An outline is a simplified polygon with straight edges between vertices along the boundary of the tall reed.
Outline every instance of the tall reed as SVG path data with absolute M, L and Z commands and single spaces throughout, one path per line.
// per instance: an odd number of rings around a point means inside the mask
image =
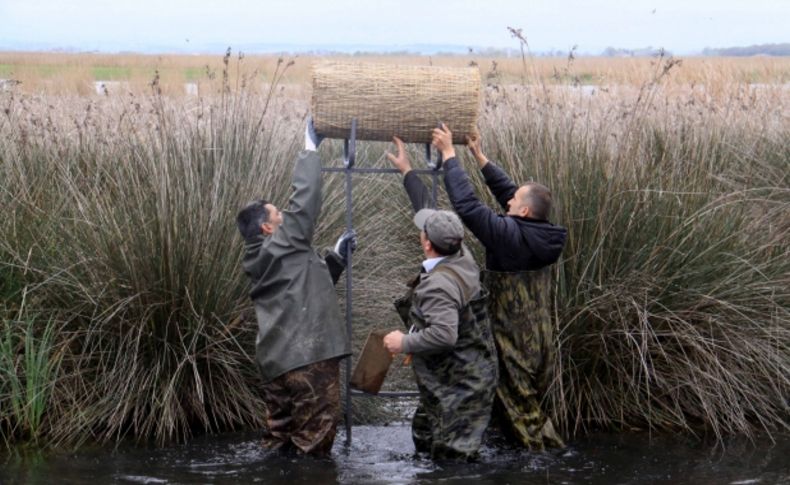
M 568 434 L 597 427 L 638 428 L 712 432 L 718 439 L 727 433 L 752 433 L 755 429 L 787 431 L 790 388 L 790 192 L 787 175 L 789 126 L 780 124 L 786 97 L 777 104 L 767 97 L 744 106 L 731 93 L 703 111 L 689 110 L 689 100 L 667 98 L 665 78 L 673 67 L 671 60 L 657 59 L 656 76 L 631 95 L 622 92 L 609 102 L 610 93 L 578 98 L 573 90 L 522 94 L 510 93 L 489 105 L 484 125 L 490 153 L 518 180 L 536 179 L 552 187 L 556 202 L 556 221 L 569 228 L 568 244 L 557 267 L 554 308 L 561 359 L 558 374 L 546 402 Z M 735 118 L 719 114 L 735 109 L 741 111 Z
M 27 316 L 22 319 L 4 319 L 0 328 L 0 377 L 0 428 L 7 443 L 14 438 L 22 438 L 37 441 L 43 433 L 42 425 L 45 413 L 50 406 L 49 400 L 58 370 L 59 356 L 55 351 L 55 334 L 58 330 L 56 322 L 51 319 L 36 326 L 40 318 L 33 316 Z
M 244 287 L 239 276 L 239 244 L 231 220 L 244 199 L 268 186 L 287 192 L 289 161 L 295 139 L 284 116 L 272 116 L 273 92 L 265 97 L 245 96 L 241 85 L 237 96 L 226 93 L 212 101 L 180 106 L 159 95 L 139 100 L 133 97 L 112 106 L 85 105 L 84 112 L 73 116 L 73 125 L 42 126 L 23 100 L 12 100 L 13 107 L 5 116 L 3 154 L 3 198 L 14 217 L 3 225 L 4 270 L 25 274 L 23 281 L 31 288 L 29 302 L 63 322 L 62 336 L 71 340 L 63 359 L 50 413 L 59 417 L 50 423 L 50 440 L 71 441 L 88 438 L 113 439 L 127 435 L 156 438 L 161 441 L 185 437 L 196 426 L 209 430 L 262 424 L 262 404 L 256 390 L 257 373 L 248 354 L 255 330 L 243 316 Z M 273 81 L 278 81 L 286 65 L 282 64 Z
M 47 405 L 37 419 L 35 435 L 48 444 L 114 440 L 127 436 L 161 442 L 183 439 L 194 432 L 263 426 L 263 411 L 253 353 L 256 327 L 239 264 L 242 246 L 233 223 L 236 210 L 251 198 L 263 196 L 282 208 L 288 198 L 292 161 L 301 143 L 307 97 L 279 88 L 290 67 L 281 61 L 261 89 L 261 76 L 226 55 L 207 89 L 211 94 L 185 99 L 162 94 L 162 77 L 153 77 L 148 93 L 98 97 L 32 96 L 11 91 L 0 94 L 0 202 L 7 216 L 0 220 L 0 335 L 11 335 L 0 348 L 6 379 L 0 385 L 0 432 L 8 443 L 22 439 L 26 419 L 8 411 L 11 379 L 25 380 L 21 365 L 25 339 L 50 362 Z M 545 403 L 568 435 L 596 427 L 751 433 L 787 429 L 790 362 L 789 267 L 790 195 L 787 172 L 790 133 L 783 117 L 788 95 L 781 87 L 755 88 L 727 82 L 707 83 L 705 89 L 671 82 L 675 65 L 657 58 L 643 84 L 584 91 L 573 83 L 541 83 L 539 68 L 524 73 L 525 85 L 508 86 L 490 76 L 481 124 L 486 152 L 521 182 L 533 178 L 552 187 L 556 202 L 555 222 L 568 226 L 570 239 L 556 271 L 553 311 L 558 328 L 559 371 Z M 356 345 L 369 327 L 398 327 L 390 304 L 421 259 L 417 237 L 409 222 L 410 209 L 398 176 L 360 176 L 354 181 L 355 223 L 361 238 L 354 265 Z M 326 175 L 317 246 L 331 243 L 344 228 L 343 176 Z M 386 166 L 385 143 L 361 143 L 358 160 L 365 165 Z M 340 165 L 339 145 L 328 140 L 321 148 L 326 165 Z M 19 314 L 34 318 L 29 337 L 16 326 Z M 574 79 L 576 66 L 567 64 L 564 79 Z M 480 194 L 487 193 L 470 166 Z M 55 331 L 45 339 L 47 321 Z

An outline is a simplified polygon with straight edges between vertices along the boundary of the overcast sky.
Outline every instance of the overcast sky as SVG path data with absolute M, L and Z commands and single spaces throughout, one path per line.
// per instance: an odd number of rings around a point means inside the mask
M 109 51 L 137 49 L 146 45 L 164 45 L 180 49 L 218 43 L 231 46 L 250 43 L 316 46 L 358 45 L 396 46 L 420 44 L 436 44 L 487 47 L 519 47 L 506 30 L 508 26 L 522 28 L 533 51 L 566 50 L 577 44 L 580 52 L 596 53 L 608 46 L 627 48 L 662 47 L 679 54 L 697 52 L 703 48 L 790 42 L 790 0 L 380 0 L 0 0 L 0 50 L 24 43 Z

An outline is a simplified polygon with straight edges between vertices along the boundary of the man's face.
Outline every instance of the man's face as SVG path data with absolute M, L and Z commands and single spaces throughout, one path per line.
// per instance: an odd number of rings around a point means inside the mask
M 420 239 L 421 247 L 426 258 L 430 257 L 429 252 L 429 251 L 432 247 L 429 240 L 428 239 L 425 232 L 424 231 L 420 231 Z
M 264 206 L 268 213 L 268 217 L 267 221 L 261 227 L 263 233 L 267 235 L 272 235 L 283 221 L 282 213 L 274 205 L 269 203 Z
M 508 202 L 508 208 L 507 215 L 525 217 L 527 217 L 529 213 L 529 207 L 522 201 L 524 201 L 529 190 L 529 186 L 522 186 L 515 192 L 513 197 Z

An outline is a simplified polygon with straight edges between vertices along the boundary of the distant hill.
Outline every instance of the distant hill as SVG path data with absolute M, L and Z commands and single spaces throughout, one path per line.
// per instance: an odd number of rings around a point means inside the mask
M 702 54 L 706 56 L 731 56 L 736 57 L 761 55 L 772 56 L 790 56 L 790 43 L 783 43 L 779 44 L 765 44 L 742 47 L 714 48 L 707 48 L 703 49 Z
M 312 55 L 329 55 L 338 54 L 363 56 L 368 55 L 438 55 L 442 56 L 469 55 L 480 57 L 521 57 L 521 52 L 519 48 L 473 46 L 445 44 L 415 44 L 393 45 L 367 44 L 316 44 L 239 43 L 230 45 L 234 52 L 242 52 L 251 54 Z M 158 44 L 141 41 L 134 43 L 106 42 L 96 43 L 86 42 L 75 45 L 67 45 L 43 42 L 17 42 L 7 39 L 0 39 L 0 51 L 58 52 L 67 53 L 91 52 L 98 53 L 185 54 L 213 54 L 222 55 L 230 44 L 188 42 L 172 44 Z M 669 56 L 676 53 L 663 49 L 650 46 L 638 48 L 623 48 L 610 46 L 597 53 L 589 51 L 577 51 L 575 47 L 571 51 L 554 49 L 530 51 L 530 55 L 540 57 L 568 57 L 571 53 L 576 57 L 653 57 L 663 55 Z M 790 43 L 720 48 L 706 48 L 701 51 L 682 53 L 686 55 L 725 56 L 790 56 Z

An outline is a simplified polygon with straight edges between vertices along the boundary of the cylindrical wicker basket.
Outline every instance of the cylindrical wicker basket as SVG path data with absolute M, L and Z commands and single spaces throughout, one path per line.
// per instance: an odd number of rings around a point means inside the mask
M 317 133 L 333 138 L 348 138 L 352 119 L 357 118 L 357 139 L 388 141 L 396 134 L 406 142 L 430 143 L 432 129 L 442 122 L 452 130 L 455 143 L 463 145 L 465 136 L 475 128 L 480 107 L 480 74 L 477 68 L 460 68 L 323 61 L 315 64 L 313 70 L 312 114 Z

